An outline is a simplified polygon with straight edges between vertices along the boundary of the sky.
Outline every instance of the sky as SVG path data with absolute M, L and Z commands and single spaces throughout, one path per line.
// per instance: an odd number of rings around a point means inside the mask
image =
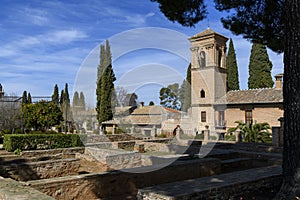
M 213 8 L 212 1 L 208 1 L 208 18 L 200 22 L 194 27 L 184 27 L 176 23 L 170 22 L 160 11 L 157 3 L 153 3 L 149 0 L 132 0 L 128 1 L 112 0 L 61 1 L 57 0 L 46 1 L 30 0 L 23 1 L 15 0 L 1 0 L 0 25 L 0 81 L 7 95 L 17 95 L 21 96 L 24 90 L 30 92 L 32 96 L 51 96 L 56 83 L 61 91 L 68 82 L 71 98 L 75 90 L 84 92 L 89 107 L 93 107 L 95 103 L 95 95 L 97 66 L 99 62 L 99 46 L 108 38 L 112 50 L 113 68 L 117 79 L 115 83 L 116 87 L 124 88 L 129 92 L 134 92 L 138 94 L 138 101 L 144 101 L 147 105 L 150 100 L 159 105 L 159 88 L 175 82 L 180 84 L 185 77 L 186 70 L 190 60 L 188 38 L 204 30 L 209 27 L 213 30 L 233 40 L 238 64 L 240 88 L 247 89 L 248 71 L 251 43 L 240 36 L 236 36 L 222 26 L 220 18 L 225 17 L 227 13 L 220 13 Z M 283 55 L 268 50 L 269 57 L 273 64 L 272 76 L 283 72 Z

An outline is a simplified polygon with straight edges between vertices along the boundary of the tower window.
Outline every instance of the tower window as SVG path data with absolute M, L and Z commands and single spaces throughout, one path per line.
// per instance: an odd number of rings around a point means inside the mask
M 205 91 L 202 89 L 200 92 L 200 96 L 201 98 L 205 98 Z
M 207 112 L 203 111 L 201 113 L 201 122 L 206 122 L 206 113 Z
M 206 63 L 206 56 L 204 51 L 201 51 L 200 54 L 200 67 L 205 67 Z
M 221 67 L 222 67 L 222 52 L 220 49 L 218 52 L 218 66 Z

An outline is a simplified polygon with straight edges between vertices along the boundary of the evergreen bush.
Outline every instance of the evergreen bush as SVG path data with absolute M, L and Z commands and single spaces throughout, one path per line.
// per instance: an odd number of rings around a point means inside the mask
M 4 135 L 3 147 L 4 147 L 6 151 L 12 152 L 16 150 L 16 149 L 25 150 L 47 149 L 63 148 L 78 147 L 82 147 L 83 143 L 80 138 L 79 135 L 75 134 L 64 134 L 60 133 L 52 134 L 43 133 L 39 134 L 37 133 L 33 133 L 35 134 L 10 134 Z

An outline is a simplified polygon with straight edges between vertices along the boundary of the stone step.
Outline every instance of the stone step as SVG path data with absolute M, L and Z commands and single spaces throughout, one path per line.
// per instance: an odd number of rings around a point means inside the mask
M 253 191 L 260 192 L 265 191 L 264 195 L 270 195 L 271 191 L 276 192 L 276 188 L 279 188 L 281 183 L 281 175 L 282 171 L 281 166 L 267 166 L 269 167 L 256 168 L 235 172 L 216 175 L 208 177 L 199 178 L 164 184 L 154 186 L 141 189 L 138 190 L 137 200 L 182 200 L 187 199 L 191 200 L 196 199 L 222 199 L 243 198 L 247 194 L 254 195 Z

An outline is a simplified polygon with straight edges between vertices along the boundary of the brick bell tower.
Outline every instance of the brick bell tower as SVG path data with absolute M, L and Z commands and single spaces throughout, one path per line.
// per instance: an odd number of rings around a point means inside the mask
M 191 45 L 191 112 L 193 120 L 196 123 L 194 128 L 200 133 L 207 129 L 211 132 L 215 132 L 215 111 L 213 106 L 215 102 L 226 94 L 226 79 L 227 75 L 226 68 L 226 43 L 228 38 L 219 34 L 208 28 L 207 29 L 189 38 Z

